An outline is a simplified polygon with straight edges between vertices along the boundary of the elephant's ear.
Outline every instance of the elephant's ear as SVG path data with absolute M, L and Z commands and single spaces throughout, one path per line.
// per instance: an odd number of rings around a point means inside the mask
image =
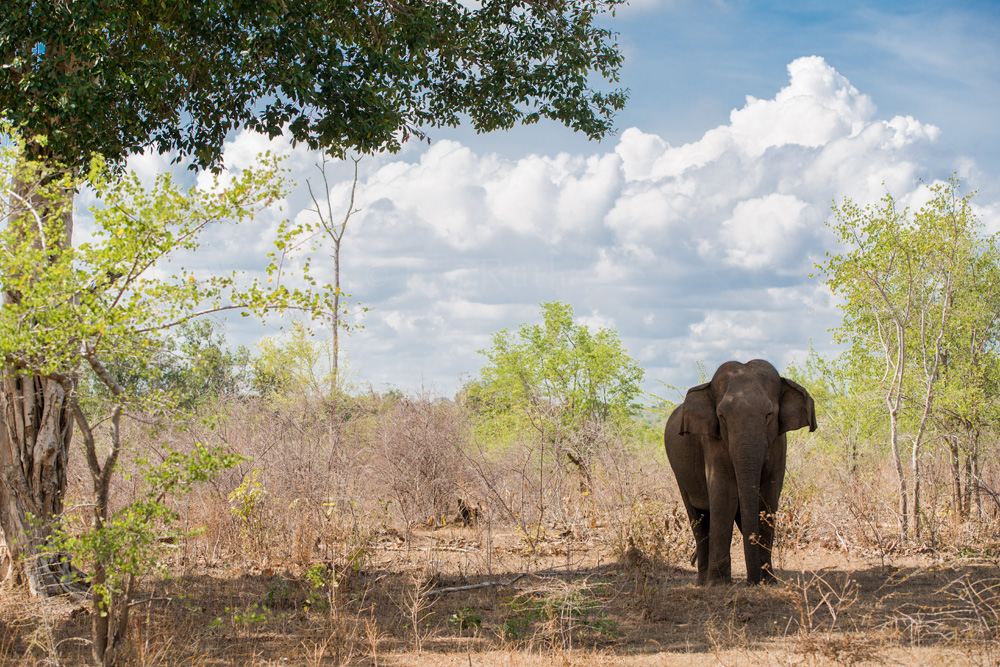
M 714 398 L 711 391 L 711 383 L 705 383 L 689 389 L 684 400 L 680 431 L 680 435 L 694 434 L 720 437 L 719 426 Z
M 817 423 L 815 413 L 814 402 L 807 390 L 800 385 L 788 379 L 781 378 L 781 400 L 779 417 L 780 421 L 780 432 L 782 433 L 808 426 L 811 433 L 817 429 Z

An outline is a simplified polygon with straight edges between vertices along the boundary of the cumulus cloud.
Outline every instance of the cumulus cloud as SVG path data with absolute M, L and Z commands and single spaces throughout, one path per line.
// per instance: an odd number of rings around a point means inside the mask
M 838 317 L 821 284 L 807 276 L 833 241 L 825 226 L 832 202 L 848 196 L 862 203 L 879 199 L 888 189 L 901 198 L 918 195 L 920 181 L 948 175 L 954 165 L 939 165 L 943 173 L 927 171 L 939 130 L 912 117 L 880 118 L 874 102 L 820 57 L 805 57 L 788 64 L 788 82 L 770 99 L 747 98 L 723 126 L 707 129 L 699 140 L 679 146 L 635 127 L 624 130 L 614 146 L 601 145 L 591 154 L 525 155 L 515 160 L 481 153 L 453 140 L 406 148 L 401 154 L 372 156 L 362 161 L 355 212 L 343 241 L 343 278 L 348 292 L 373 310 L 363 317 L 365 326 L 345 339 L 357 376 L 378 386 L 389 383 L 408 389 L 430 386 L 446 393 L 456 388 L 462 374 L 475 374 L 481 362 L 475 351 L 488 345 L 490 332 L 538 319 L 538 302 L 556 299 L 571 303 L 584 323 L 616 327 L 650 379 L 682 385 L 697 380 L 696 361 L 712 367 L 730 358 L 765 357 L 781 366 L 805 353 L 811 339 L 822 350 Z M 227 166 L 243 169 L 263 147 L 287 155 L 294 180 L 316 182 L 315 155 L 242 133 L 226 149 Z M 347 169 L 337 166 L 328 197 L 335 210 L 344 210 L 350 180 Z M 302 187 L 288 198 L 286 213 L 305 221 L 311 214 Z M 996 218 L 997 205 L 984 203 L 984 209 Z
M 808 205 L 791 194 L 770 193 L 762 197 L 745 200 L 737 203 L 730 218 L 722 223 L 718 244 L 724 248 L 723 262 L 742 268 L 754 270 L 786 263 L 786 255 L 795 248 L 790 242 L 806 224 L 801 215 Z M 711 244 L 706 244 L 706 248 L 711 248 Z

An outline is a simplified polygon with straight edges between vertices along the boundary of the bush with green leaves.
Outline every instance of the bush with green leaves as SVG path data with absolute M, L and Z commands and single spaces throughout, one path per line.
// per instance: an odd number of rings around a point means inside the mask
M 220 325 L 208 319 L 184 322 L 176 327 L 177 333 L 163 337 L 163 346 L 144 359 L 109 359 L 106 364 L 108 372 L 129 395 L 164 399 L 173 408 L 191 410 L 222 397 L 244 396 L 248 393 L 251 383 L 251 351 L 245 346 L 231 347 Z M 79 389 L 82 401 L 91 409 L 98 409 L 111 399 L 111 392 L 95 377 L 87 376 L 80 379 Z
M 630 427 L 640 411 L 641 383 L 645 372 L 628 353 L 616 332 L 606 328 L 593 332 L 588 326 L 574 322 L 572 306 L 559 302 L 541 303 L 542 324 L 521 324 L 515 334 L 505 329 L 493 334 L 491 348 L 479 351 L 486 359 L 478 378 L 467 387 L 466 403 L 482 416 L 481 425 L 499 435 L 528 430 L 554 445 L 589 477 L 589 463 L 593 449 L 603 438 L 603 430 Z
M 244 458 L 228 452 L 224 446 L 208 447 L 198 443 L 189 454 L 170 450 L 161 462 L 154 465 L 144 460 L 137 461 L 144 480 L 145 491 L 116 512 L 102 520 L 92 522 L 80 532 L 71 532 L 65 526 L 57 528 L 53 539 L 47 548 L 58 554 L 72 554 L 77 566 L 89 566 L 89 573 L 82 576 L 90 591 L 96 612 L 92 619 L 95 629 L 107 642 L 105 650 L 117 658 L 128 627 L 130 603 L 141 580 L 154 573 L 166 574 L 166 564 L 161 556 L 165 544 L 172 543 L 185 534 L 174 525 L 179 515 L 171 507 L 169 501 L 185 495 L 200 484 L 211 480 L 221 471 L 237 465 Z
M 124 446 L 119 425 L 125 409 L 171 406 L 171 397 L 151 383 L 148 360 L 166 347 L 167 334 L 179 325 L 213 313 L 234 310 L 261 317 L 270 311 L 300 310 L 318 318 L 325 317 L 330 288 L 316 285 L 307 263 L 298 268 L 305 288 L 288 287 L 281 279 L 284 254 L 296 247 L 304 230 L 286 221 L 278 224 L 274 251 L 262 259 L 264 278 L 249 279 L 235 272 L 206 275 L 185 268 L 177 257 L 199 248 L 204 231 L 214 226 L 247 221 L 283 196 L 284 185 L 278 160 L 265 156 L 258 167 L 244 170 L 226 183 L 217 178 L 208 188 L 181 190 L 167 174 L 158 176 L 151 187 L 144 187 L 137 175 L 114 172 L 96 157 L 85 175 L 17 160 L 22 152 L 15 143 L 0 152 L 0 183 L 38 179 L 28 199 L 1 199 L 0 216 L 7 224 L 0 234 L 0 275 L 4 275 L 5 303 L 0 312 L 0 355 L 4 362 L 6 387 L 19 393 L 41 381 L 51 399 L 68 408 L 60 428 L 79 431 L 93 490 L 89 538 L 52 540 L 60 507 L 31 504 L 27 511 L 39 519 L 33 525 L 7 513 L 17 504 L 4 501 L 5 494 L 31 499 L 29 476 L 48 473 L 11 466 L 0 489 L 0 516 L 6 537 L 32 591 L 82 592 L 66 580 L 78 576 L 57 544 L 80 549 L 94 570 L 87 580 L 93 590 L 93 652 L 96 663 L 116 664 L 125 623 L 108 609 L 127 610 L 133 586 L 108 585 L 109 577 L 131 581 L 128 570 L 120 571 L 122 555 L 141 553 L 145 534 L 138 525 L 163 520 L 158 504 L 143 500 L 113 518 L 108 516 L 110 484 Z M 51 210 L 66 206 L 65 190 L 92 187 L 101 203 L 90 210 L 94 223 L 90 239 L 73 247 L 63 247 L 65 218 Z M 107 397 L 97 409 L 83 400 L 80 386 L 101 386 Z M 140 373 L 123 385 L 108 368 L 112 362 Z M 162 479 L 156 482 L 168 492 L 187 483 Z M 18 450 L 0 451 L 0 460 L 21 461 Z M 67 452 L 53 454 L 54 466 L 65 468 Z
M 270 398 L 288 397 L 293 399 L 305 396 L 324 396 L 330 391 L 329 368 L 324 359 L 326 350 L 321 342 L 314 340 L 312 332 L 301 321 L 295 321 L 286 335 L 265 337 L 257 344 L 257 353 L 250 363 L 249 374 L 249 385 L 253 392 L 260 396 Z

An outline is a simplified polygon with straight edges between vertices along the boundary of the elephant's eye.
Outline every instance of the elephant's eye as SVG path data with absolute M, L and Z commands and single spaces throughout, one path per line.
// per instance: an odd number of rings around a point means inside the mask
M 774 416 L 774 412 L 768 412 L 766 416 L 766 420 L 769 424 L 772 421 Z

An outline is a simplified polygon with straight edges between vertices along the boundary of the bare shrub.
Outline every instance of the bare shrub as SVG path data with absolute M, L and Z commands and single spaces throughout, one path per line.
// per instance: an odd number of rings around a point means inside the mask
M 461 453 L 470 439 L 468 422 L 454 404 L 420 398 L 396 401 L 381 413 L 370 434 L 372 481 L 376 483 L 381 496 L 392 499 L 406 529 L 421 523 L 445 523 L 452 520 L 458 510 L 458 501 L 472 476 Z
M 810 440 L 800 439 L 789 450 L 788 473 L 777 518 L 777 544 L 793 563 L 836 561 L 843 573 L 778 567 L 783 586 L 723 590 L 694 588 L 691 571 L 692 534 L 661 444 L 645 434 L 587 430 L 588 482 L 559 448 L 532 432 L 486 432 L 463 405 L 417 397 L 369 395 L 277 403 L 252 398 L 221 400 L 194 418 L 171 423 L 147 418 L 126 424 L 130 456 L 155 461 L 169 448 L 186 453 L 195 443 L 226 444 L 248 460 L 173 506 L 188 528 L 207 527 L 172 546 L 174 580 L 151 581 L 131 635 L 137 664 L 213 664 L 226 656 L 235 664 L 380 664 L 422 651 L 426 660 L 479 659 L 481 650 L 500 649 L 498 660 L 517 661 L 518 651 L 590 664 L 581 652 L 592 649 L 595 664 L 617 664 L 609 645 L 662 647 L 662 651 L 712 651 L 731 664 L 853 664 L 909 648 L 963 654 L 972 664 L 992 664 L 1000 653 L 996 592 L 983 558 L 997 552 L 1000 472 L 993 450 L 985 451 L 979 473 L 981 509 L 964 518 L 947 514 L 947 477 L 929 460 L 925 466 L 926 545 L 899 544 L 893 469 L 874 447 L 860 451 L 853 473 Z M 29 627 L 0 622 L 0 663 L 17 659 L 30 644 L 38 665 L 49 655 L 35 615 Z M 81 648 L 66 639 L 80 623 L 67 608 L 52 630 L 63 664 L 84 664 L 66 656 Z M 113 507 L 121 507 L 142 490 L 129 457 L 113 488 Z M 976 573 L 964 584 L 946 571 L 960 560 Z M 245 535 L 251 524 L 232 511 L 243 499 L 259 531 Z M 876 567 L 891 558 L 903 561 L 905 578 Z M 910 564 L 929 560 L 935 565 L 912 577 Z M 874 592 L 892 578 L 892 591 L 883 600 Z M 265 493 L 260 498 L 246 492 L 255 478 Z
M 686 512 L 680 502 L 672 476 L 668 472 L 662 447 L 658 445 L 635 445 L 620 437 L 612 446 L 602 448 L 599 455 L 599 472 L 595 475 L 594 504 L 608 524 L 610 545 L 613 552 L 628 565 L 638 565 L 650 561 L 660 567 L 674 567 L 686 561 L 694 550 L 693 540 Z
M 478 438 L 466 449 L 464 457 L 474 476 L 475 487 L 487 509 L 487 514 L 496 525 L 513 525 L 524 541 L 530 553 L 537 553 L 538 547 L 554 533 L 571 529 L 570 506 L 577 505 L 580 492 L 574 476 L 568 473 L 554 447 L 537 437 L 524 435 L 501 442 L 486 442 Z
M 874 460 L 871 465 L 860 467 L 853 476 L 843 475 L 831 486 L 830 505 L 835 511 L 831 513 L 830 521 L 835 531 L 834 535 L 838 544 L 845 545 L 865 556 L 878 558 L 881 566 L 885 567 L 890 557 L 900 551 L 898 502 L 895 496 L 895 486 L 889 460 Z
M 832 630 L 838 628 L 838 622 L 858 600 L 858 586 L 849 576 L 832 573 L 814 572 L 806 572 L 791 580 L 784 581 L 786 588 L 791 595 L 797 614 L 796 620 L 801 632 L 810 633 L 823 629 Z
M 132 426 L 133 457 L 157 459 L 167 447 L 186 452 L 197 442 L 224 444 L 247 459 L 236 469 L 220 476 L 212 485 L 191 494 L 177 510 L 192 527 L 208 526 L 203 537 L 180 545 L 186 559 L 214 561 L 227 553 L 261 566 L 293 562 L 303 569 L 319 559 L 357 568 L 380 535 L 425 524 L 441 525 L 455 522 L 461 500 L 469 517 L 482 501 L 481 483 L 470 467 L 467 452 L 470 439 L 469 421 L 458 405 L 424 398 L 383 398 L 374 395 L 334 401 L 315 400 L 292 408 L 260 399 L 227 400 L 216 403 L 193 423 Z M 114 489 L 122 504 L 137 492 L 127 475 L 130 462 L 125 462 L 122 477 Z
M 942 644 L 951 645 L 966 655 L 971 665 L 995 666 L 1000 662 L 1000 582 L 994 578 L 984 579 L 974 579 L 967 574 L 946 584 L 939 592 L 944 594 L 946 604 L 926 605 L 907 604 L 897 608 L 887 625 L 900 632 L 912 645 L 925 645 Z

